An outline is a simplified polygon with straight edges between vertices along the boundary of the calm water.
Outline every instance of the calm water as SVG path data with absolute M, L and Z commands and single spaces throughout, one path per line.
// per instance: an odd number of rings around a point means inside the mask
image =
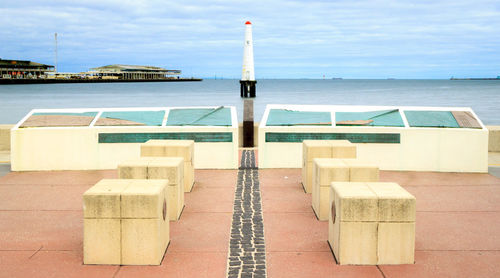
M 500 125 L 500 81 L 403 80 L 259 80 L 257 86 L 257 97 L 255 101 L 255 120 L 259 122 L 267 104 L 321 104 L 344 105 L 394 105 L 417 106 L 448 106 L 471 107 L 486 125 Z M 9 124 L 16 123 L 33 108 L 75 108 L 98 107 L 146 107 L 169 106 L 228 105 L 237 106 L 240 122 L 242 118 L 242 101 L 239 96 L 239 80 L 206 80 L 201 82 L 157 83 L 122 83 L 76 84 L 16 85 L 0 85 L 0 123 Z

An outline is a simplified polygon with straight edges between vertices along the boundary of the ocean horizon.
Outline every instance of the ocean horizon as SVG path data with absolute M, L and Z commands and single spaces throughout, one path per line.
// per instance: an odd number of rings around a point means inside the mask
M 295 79 L 267 79 L 257 79 L 257 96 L 254 100 L 254 115 L 256 123 L 261 120 L 266 104 L 350 105 L 411 106 L 471 107 L 485 125 L 500 125 L 499 109 L 500 105 L 500 81 L 492 80 L 407 79 L 311 79 L 307 78 Z M 236 106 L 238 113 L 238 119 L 242 120 L 243 105 L 240 96 L 240 85 L 238 79 L 204 79 L 203 81 L 193 82 L 115 83 L 82 83 L 60 84 L 0 85 L 0 124 L 15 124 L 32 109 L 61 108 L 91 108 L 144 107 L 205 106 Z

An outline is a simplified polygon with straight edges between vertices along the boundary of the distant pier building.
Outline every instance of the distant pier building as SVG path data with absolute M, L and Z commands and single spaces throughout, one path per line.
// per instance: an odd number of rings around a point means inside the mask
M 177 79 L 180 74 L 181 74 L 181 70 L 170 70 L 159 67 L 149 66 L 131 65 L 127 65 L 115 64 L 99 67 L 93 68 L 87 73 L 99 78 L 106 79 L 134 80 L 148 80 L 171 79 Z
M 54 66 L 23 60 L 6 60 L 0 59 L 0 79 L 32 79 L 45 78 L 47 73 L 54 72 Z

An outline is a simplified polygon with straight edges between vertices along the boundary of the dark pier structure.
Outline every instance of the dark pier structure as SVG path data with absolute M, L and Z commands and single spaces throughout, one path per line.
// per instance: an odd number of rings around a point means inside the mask
M 243 98 L 255 98 L 256 96 L 256 85 L 257 81 L 253 80 L 240 80 L 240 96 Z

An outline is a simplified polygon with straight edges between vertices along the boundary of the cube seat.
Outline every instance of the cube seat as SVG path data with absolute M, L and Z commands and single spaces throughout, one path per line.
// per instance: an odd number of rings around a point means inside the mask
M 302 182 L 304 189 L 306 193 L 312 193 L 313 171 L 313 158 L 356 158 L 356 146 L 347 140 L 303 140 L 303 152 L 302 175 Z
M 355 159 L 318 158 L 313 158 L 313 173 L 312 196 L 312 207 L 317 217 L 321 221 L 327 221 L 329 216 L 329 202 L 330 186 L 332 182 L 379 182 L 379 170 L 378 166 L 368 163 L 360 162 Z
M 388 264 L 414 264 L 416 198 L 396 183 L 374 182 L 332 182 L 330 196 L 331 207 L 329 219 L 329 234 L 328 241 L 339 264 L 369 265 Z
M 122 162 L 118 165 L 118 173 L 120 179 L 166 179 L 170 182 L 167 190 L 168 198 L 168 202 L 169 220 L 174 221 L 178 220 L 180 218 L 184 205 L 184 177 L 183 173 L 184 169 L 184 159 L 181 157 L 143 157 L 135 159 L 129 160 Z
M 83 194 L 84 233 L 83 246 L 84 264 L 146 265 L 160 265 L 169 243 L 169 227 L 167 203 L 167 196 L 168 180 L 151 180 L 103 179 Z
M 184 158 L 184 192 L 191 192 L 194 182 L 194 140 L 150 140 L 145 143 L 141 144 L 140 149 L 140 153 L 141 157 L 180 157 Z

